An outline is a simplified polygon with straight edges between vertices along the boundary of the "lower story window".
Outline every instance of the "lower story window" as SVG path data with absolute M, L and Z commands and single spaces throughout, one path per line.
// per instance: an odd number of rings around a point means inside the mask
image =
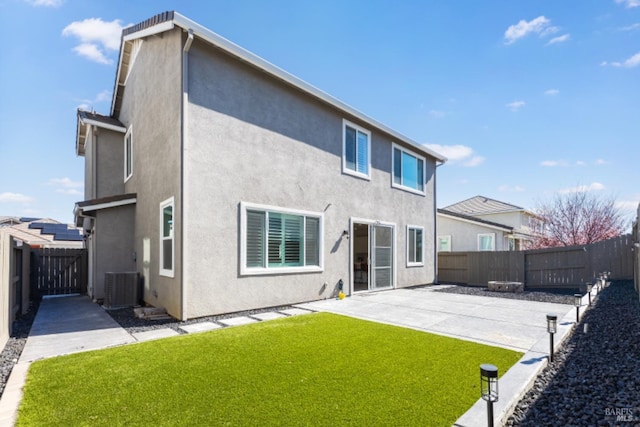
M 241 207 L 242 225 L 242 234 L 241 239 L 242 251 L 241 270 L 243 274 L 266 274 L 280 272 L 322 271 L 322 214 L 288 209 L 243 203 Z
M 485 234 L 478 234 L 478 251 L 495 251 L 495 234 L 491 233 Z
M 160 275 L 173 277 L 174 273 L 174 199 L 173 197 L 164 201 L 160 205 Z
M 407 236 L 408 242 L 407 252 L 408 250 L 407 259 L 407 265 L 412 266 L 423 265 L 423 239 L 424 229 L 421 227 L 411 226 L 407 226 Z
M 447 235 L 443 236 L 438 236 L 438 252 L 451 252 L 451 237 L 450 235 Z

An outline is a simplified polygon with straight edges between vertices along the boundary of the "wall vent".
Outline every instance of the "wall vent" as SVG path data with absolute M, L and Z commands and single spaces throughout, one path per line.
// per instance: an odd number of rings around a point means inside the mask
M 104 307 L 108 309 L 128 307 L 134 306 L 139 304 L 139 274 L 136 272 L 126 272 L 122 273 L 105 273 L 105 294 Z

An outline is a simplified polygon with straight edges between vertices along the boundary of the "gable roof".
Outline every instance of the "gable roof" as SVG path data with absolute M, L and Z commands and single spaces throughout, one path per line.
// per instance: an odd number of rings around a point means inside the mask
M 391 136 L 399 142 L 409 145 L 420 153 L 427 155 L 442 163 L 448 160 L 444 156 L 414 141 L 346 104 L 334 97 L 276 66 L 193 21 L 174 11 L 169 11 L 154 16 L 144 21 L 123 30 L 115 84 L 110 113 L 112 117 L 118 117 L 120 111 L 127 73 L 130 63 L 134 40 L 165 32 L 178 27 L 213 46 L 251 66 L 256 68 L 305 94 L 314 98 Z
M 527 211 L 523 208 L 515 205 L 478 195 L 457 203 L 451 205 L 444 208 L 446 210 L 452 212 L 469 215 L 477 215 L 499 213 L 518 211 Z
M 447 210 L 448 209 L 437 209 L 437 213 L 451 217 L 469 222 L 476 223 L 480 225 L 487 226 L 500 229 L 509 232 L 513 232 L 513 227 L 495 222 L 485 220 L 472 216 Z
M 77 114 L 78 119 L 77 124 L 76 149 L 76 154 L 80 156 L 85 154 L 85 147 L 88 128 L 90 126 L 96 126 L 122 133 L 126 133 L 126 127 L 118 120 L 114 118 L 96 113 L 78 109 Z

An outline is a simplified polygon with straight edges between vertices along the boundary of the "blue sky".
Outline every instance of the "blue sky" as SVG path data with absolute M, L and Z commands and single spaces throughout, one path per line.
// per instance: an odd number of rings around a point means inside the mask
M 442 207 L 479 194 L 532 209 L 555 194 L 578 188 L 616 199 L 630 219 L 640 200 L 640 0 L 428 1 L 283 1 L 172 1 L 0 0 L 0 36 L 5 42 L 0 57 L 0 215 L 49 217 L 71 223 L 74 203 L 83 199 L 83 159 L 75 156 L 76 108 L 83 107 L 109 114 L 121 27 L 136 23 L 165 10 L 175 10 L 415 140 L 444 154 L 451 160 L 438 169 L 438 207 Z

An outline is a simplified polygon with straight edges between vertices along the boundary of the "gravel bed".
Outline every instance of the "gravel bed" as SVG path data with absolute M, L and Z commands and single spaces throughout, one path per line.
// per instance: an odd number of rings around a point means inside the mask
M 509 292 L 503 292 L 489 291 L 486 287 L 459 285 L 452 285 L 449 287 L 433 290 L 436 292 L 453 293 L 457 294 L 472 295 L 492 297 L 513 299 L 553 303 L 566 304 L 573 305 L 574 294 L 580 291 L 577 289 L 527 290 L 521 293 Z
M 33 301 L 30 303 L 29 312 L 15 321 L 14 320 L 12 333 L 4 348 L 0 353 L 0 398 L 3 393 L 10 374 L 14 366 L 18 361 L 25 344 L 39 306 L 39 301 Z
M 597 297 L 591 309 L 587 311 L 561 349 L 554 354 L 554 359 L 540 374 L 531 388 L 519 402 L 505 426 L 640 426 L 640 303 L 631 281 L 614 282 Z
M 206 322 L 210 322 L 224 326 L 219 320 L 235 317 L 244 316 L 251 317 L 256 314 L 283 310 L 293 308 L 291 305 L 266 308 L 264 309 L 258 309 L 213 316 L 202 317 L 185 321 L 181 321 L 176 319 L 148 320 L 135 317 L 133 312 L 133 308 L 110 309 L 106 311 L 116 322 L 130 333 L 135 333 L 164 328 L 169 328 L 174 330 L 181 334 L 187 334 L 180 327 L 186 325 Z

